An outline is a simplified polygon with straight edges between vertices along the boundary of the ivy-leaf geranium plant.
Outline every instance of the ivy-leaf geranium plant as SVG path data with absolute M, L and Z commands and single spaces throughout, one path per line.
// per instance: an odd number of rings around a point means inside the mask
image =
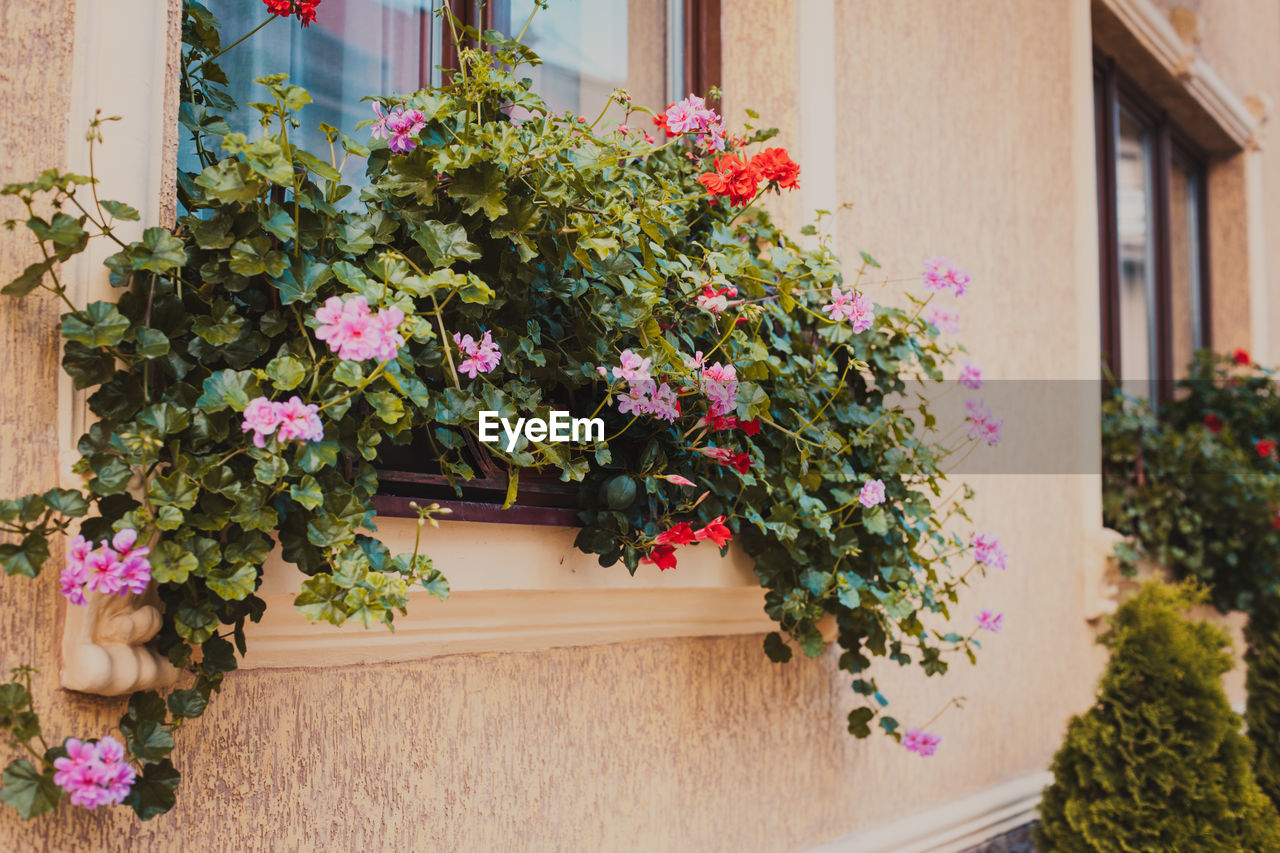
M 245 624 L 262 616 L 261 567 L 274 547 L 307 577 L 295 605 L 314 621 L 391 624 L 415 583 L 445 597 L 449 586 L 423 550 L 395 556 L 376 536 L 377 461 L 386 448 L 418 442 L 458 486 L 476 477 L 477 453 L 508 472 L 512 497 L 524 472 L 554 472 L 581 491 L 578 546 L 608 565 L 676 569 L 681 548 L 738 543 L 752 559 L 778 630 L 764 644 L 774 661 L 824 650 L 819 621 L 832 620 L 860 703 L 849 716 L 850 732 L 865 737 L 874 725 L 924 756 L 938 747 L 926 723 L 903 731 L 868 670 L 875 655 L 942 674 L 948 651 L 974 656 L 977 630 L 999 631 L 1002 615 L 984 611 L 971 633 L 938 629 L 969 575 L 1006 560 L 995 537 L 962 529 L 968 488 L 946 489 L 944 467 L 976 444 L 999 442 L 1001 421 L 976 399 L 957 439 L 944 439 L 909 381 L 940 381 L 955 349 L 941 341 L 956 315 L 929 302 L 965 294 L 970 278 L 952 262 L 933 258 L 901 307 L 875 303 L 878 263 L 864 253 L 857 275 L 848 280 L 823 237 L 803 248 L 774 225 L 758 200 L 799 186 L 800 167 L 760 129 L 732 133 L 705 99 L 692 95 L 653 115 L 618 91 L 595 119 L 553 113 L 517 71 L 538 59 L 515 39 L 452 26 L 460 61 L 446 86 L 371 100 L 369 130 L 359 138 L 325 125 L 330 150 L 308 153 L 291 139 L 309 95 L 280 75 L 263 78 L 257 132 L 231 132 L 217 21 L 199 3 L 186 3 L 181 120 L 200 168 L 178 176 L 182 214 L 173 228 L 148 227 L 135 242 L 121 239 L 116 222 L 138 218 L 132 206 L 97 198 L 94 178 L 52 171 L 3 191 L 21 203 L 43 257 L 4 289 L 16 297 L 42 289 L 64 301 L 65 367 L 98 419 L 78 443 L 84 485 L 0 502 L 0 529 L 16 535 L 0 552 L 6 573 L 35 576 L 62 534 L 72 535 L 61 587 L 73 607 L 96 595 L 135 595 L 154 584 L 164 611 L 157 648 L 189 676 L 180 690 L 134 694 L 119 728 L 122 740 L 42 742 L 25 681 L 0 693 L 0 719 L 30 752 L 5 771 L 3 797 L 28 817 L 54 808 L 65 791 L 81 806 L 126 801 L 145 819 L 174 804 L 173 730 L 202 711 L 245 649 Z M 578 443 L 479 444 L 478 412 L 540 416 L 565 408 L 605 419 L 605 438 Z M 117 244 L 107 263 L 119 300 L 73 305 L 57 268 L 93 239 Z M 311 20 L 317 5 L 267 1 L 269 12 Z M 367 182 L 356 189 L 339 177 L 351 157 L 365 161 Z

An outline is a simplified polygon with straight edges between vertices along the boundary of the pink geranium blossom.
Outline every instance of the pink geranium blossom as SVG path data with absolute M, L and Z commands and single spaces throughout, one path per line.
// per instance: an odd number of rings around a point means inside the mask
M 1001 549 L 998 538 L 992 535 L 983 533 L 976 533 L 971 536 L 970 544 L 974 551 L 974 559 L 978 563 L 1005 570 L 1006 566 L 1007 554 Z
M 954 334 L 959 333 L 959 316 L 957 312 L 932 307 L 926 315 L 926 321 L 937 328 L 941 333 Z
M 613 368 L 612 372 L 615 378 L 633 383 L 651 380 L 650 369 L 651 359 L 642 357 L 630 349 L 624 349 L 621 354 L 619 366 Z
M 885 502 L 886 498 L 885 491 L 885 485 L 881 479 L 874 479 L 866 481 L 861 490 L 859 496 L 859 501 L 864 508 L 870 508 Z
M 736 374 L 736 368 L 731 364 L 725 365 L 718 361 L 702 369 L 700 379 L 701 389 L 710 402 L 710 415 L 715 416 L 724 416 L 734 411 L 737 405 L 736 397 L 739 385 Z
M 631 383 L 628 391 L 618 396 L 618 408 L 620 413 L 636 415 L 650 415 L 673 423 L 681 415 L 677 392 L 665 382 L 659 384 L 650 378 Z
M 60 590 L 70 603 L 81 606 L 87 604 L 86 590 L 108 595 L 142 594 L 151 580 L 151 567 L 148 559 L 149 547 L 137 545 L 137 531 L 126 527 L 115 534 L 112 542 L 102 541 L 96 548 L 81 536 L 75 537 L 69 550 L 67 563 L 60 575 Z
M 373 109 L 378 118 L 371 132 L 372 138 L 387 139 L 390 150 L 396 153 L 407 153 L 417 146 L 417 140 L 412 137 L 425 127 L 426 119 L 422 111 L 397 105 L 384 115 L 381 104 L 374 102 Z
M 251 401 L 246 407 L 243 413 L 242 432 L 254 432 L 253 443 L 260 448 L 264 447 L 266 437 L 274 432 L 280 423 L 280 416 L 277 406 L 267 398 L 261 396 Z
M 999 444 L 1002 439 L 1003 419 L 995 417 L 989 408 L 980 400 L 966 400 L 967 419 L 970 425 L 968 434 L 970 439 L 977 441 L 983 441 L 992 446 Z
M 980 628 L 994 633 L 998 633 L 1002 630 L 1003 613 L 993 613 L 992 611 L 984 609 L 976 616 L 976 620 L 979 624 Z
M 376 357 L 381 361 L 395 357 L 405 340 L 398 332 L 398 327 L 404 318 L 403 312 L 395 308 L 381 309 L 376 316 L 371 312 L 364 296 L 354 296 L 344 300 L 335 296 L 329 298 L 316 312 L 315 316 L 320 325 L 316 332 L 317 338 L 328 343 L 332 351 L 344 360 L 361 361 Z
M 933 257 L 926 260 L 922 277 L 922 282 L 925 288 L 933 292 L 937 292 L 949 289 L 953 291 L 956 296 L 962 296 L 967 292 L 971 277 L 951 260 L 940 257 Z
M 67 755 L 54 759 L 54 783 L 68 793 L 72 803 L 88 809 L 123 802 L 136 780 L 136 772 L 125 760 L 125 751 L 122 744 L 111 736 L 106 736 L 95 744 L 70 737 L 64 744 Z
M 474 379 L 480 374 L 492 372 L 501 363 L 501 353 L 499 345 L 493 341 L 491 332 L 486 330 L 479 341 L 474 340 L 470 334 L 464 335 L 454 333 L 454 340 L 464 358 L 458 367 L 458 371 Z
M 852 289 L 844 291 L 837 286 L 830 290 L 831 302 L 823 307 L 823 311 L 829 314 L 833 321 L 849 321 L 855 333 L 860 333 L 870 329 L 874 321 L 874 303 L 864 295 Z
M 961 371 L 959 379 L 959 384 L 964 387 L 973 390 L 977 390 L 981 388 L 983 384 L 983 374 L 981 369 L 972 363 L 966 363 Z
M 914 752 L 924 757 L 932 756 L 943 739 L 935 734 L 923 731 L 917 728 L 911 728 L 904 734 L 901 745 L 909 751 Z
M 722 288 L 715 288 L 707 285 L 695 300 L 698 307 L 716 316 L 728 308 L 728 299 L 736 297 L 738 293 L 737 288 L 730 286 Z
M 319 407 L 315 404 L 304 404 L 300 398 L 294 395 L 287 402 L 275 403 L 280 419 L 277 435 L 279 441 L 299 440 L 308 441 L 318 441 L 323 439 L 323 425 L 318 414 Z
M 723 150 L 725 146 L 725 132 L 722 119 L 715 111 L 707 107 L 704 98 L 691 94 L 684 99 L 670 105 L 657 121 L 660 126 L 665 128 L 669 135 L 696 134 L 702 147 L 708 150 Z

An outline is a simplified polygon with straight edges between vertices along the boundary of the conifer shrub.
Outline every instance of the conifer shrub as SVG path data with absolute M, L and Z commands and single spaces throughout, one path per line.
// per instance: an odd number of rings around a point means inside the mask
M 1248 696 L 1245 715 L 1247 732 L 1255 750 L 1254 770 L 1260 786 L 1273 803 L 1280 805 L 1280 599 L 1270 595 L 1258 603 L 1245 630 L 1246 648 L 1244 657 L 1247 668 L 1246 687 Z
M 1152 582 L 1119 608 L 1101 641 L 1112 651 L 1092 708 L 1069 722 L 1066 738 L 1053 763 L 1055 781 L 1045 790 L 1037 839 L 1040 850 L 1060 853 L 1083 851 L 1142 853 L 1157 851 L 1280 851 L 1280 818 L 1260 788 L 1250 766 L 1251 747 L 1219 681 L 1232 665 L 1229 638 L 1220 627 L 1187 617 L 1186 610 L 1206 599 L 1205 590 L 1192 584 L 1173 586 Z

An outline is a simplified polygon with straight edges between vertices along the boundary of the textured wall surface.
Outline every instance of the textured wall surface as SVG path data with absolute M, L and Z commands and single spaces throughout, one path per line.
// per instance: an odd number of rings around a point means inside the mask
M 32 850 L 798 849 L 1045 768 L 1069 715 L 1087 705 L 1102 657 L 1082 616 L 1084 540 L 1099 525 L 1096 477 L 1022 476 L 980 479 L 977 522 L 1000 533 L 1011 555 L 1010 570 L 977 583 L 956 616 L 966 626 L 980 606 L 1007 611 L 1006 630 L 990 640 L 977 668 L 962 664 L 944 679 L 882 667 L 881 684 L 904 723 L 922 723 L 955 695 L 969 700 L 935 724 L 945 741 L 937 757 L 922 761 L 883 738 L 855 742 L 843 729 L 851 694 L 833 654 L 778 667 L 765 660 L 757 637 L 667 640 L 529 653 L 468 655 L 372 667 L 252 671 L 233 674 L 207 716 L 179 732 L 176 758 L 185 779 L 176 811 L 143 825 L 122 808 L 94 814 L 69 808 L 29 826 L 0 809 L 0 849 Z M 1079 3 L 1028 0 L 844 0 L 836 4 L 839 155 L 829 174 L 805 164 L 804 180 L 834 180 L 851 209 L 840 214 L 841 252 L 871 251 L 895 279 L 916 277 L 924 253 L 951 254 L 973 273 L 975 288 L 958 306 L 974 358 L 996 379 L 1046 379 L 1091 375 L 1096 368 L 1096 259 L 1089 229 L 1092 144 L 1088 128 L 1088 19 Z M 23 177 L 60 159 L 65 131 L 54 117 L 65 114 L 73 3 L 0 2 L 0 146 L 0 181 Z M 0 491 L 7 494 L 45 487 L 55 475 L 53 304 L 0 300 L 0 383 L 11 392 L 0 397 Z M 730 118 L 752 105 L 794 145 L 801 130 L 794 107 L 795 8 L 783 0 L 725 0 L 725 82 Z M 122 704 L 56 691 L 58 598 L 52 573 L 39 582 L 0 580 L 0 666 L 31 661 L 46 671 L 36 700 L 52 735 L 103 733 L 117 720 Z M 0 278 L 13 275 L 31 259 L 25 242 L 0 232 Z M 781 212 L 792 222 L 809 218 L 791 199 Z

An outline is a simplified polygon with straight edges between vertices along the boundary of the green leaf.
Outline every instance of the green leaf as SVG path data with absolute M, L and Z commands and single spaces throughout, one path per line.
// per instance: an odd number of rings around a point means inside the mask
M 242 565 L 237 567 L 227 566 L 221 566 L 210 572 L 206 578 L 206 582 L 210 590 L 222 598 L 229 601 L 238 601 L 250 596 L 254 591 L 258 575 L 255 565 Z
M 187 260 L 187 255 L 181 240 L 173 236 L 168 230 L 157 226 L 145 229 L 142 241 L 131 243 L 128 250 L 133 269 L 162 273 L 183 267 Z
M 258 395 L 257 383 L 250 371 L 223 370 L 215 373 L 205 380 L 203 386 L 203 393 L 196 402 L 196 406 L 208 413 L 218 412 L 229 407 L 238 412 L 243 411 L 250 400 Z
M 0 791 L 0 801 L 16 810 L 23 819 L 29 819 L 53 811 L 58 805 L 63 791 L 53 782 L 53 768 L 41 772 L 25 758 L 13 761 L 5 769 L 0 777 L 3 787 Z
M 77 490 L 54 488 L 44 493 L 43 500 L 48 507 L 69 518 L 76 518 L 84 516 L 89 511 L 89 504 L 81 492 Z
M 24 272 L 0 289 L 0 294 L 15 296 L 19 297 L 24 296 L 40 285 L 44 275 L 52 268 L 54 261 L 50 259 L 29 265 Z
M 133 808 L 136 814 L 143 820 L 148 820 L 171 810 L 176 802 L 176 790 L 181 778 L 180 774 L 173 766 L 170 760 L 165 760 L 145 766 L 135 782 L 124 802 Z
M 180 636 L 193 643 L 201 643 L 213 636 L 219 623 L 211 603 L 206 600 L 197 605 L 185 604 L 180 607 L 175 616 L 175 628 Z
M 36 531 L 25 536 L 20 544 L 6 543 L 0 545 L 0 568 L 8 575 L 20 575 L 35 578 L 50 555 L 47 541 L 44 535 Z
M 61 331 L 64 338 L 91 348 L 117 345 L 122 341 L 131 324 L 118 310 L 114 304 L 102 301 L 91 302 L 82 312 L 70 312 L 63 315 Z
M 170 340 L 162 331 L 148 327 L 140 327 L 135 330 L 135 335 L 137 343 L 135 350 L 137 354 L 149 359 L 158 358 L 168 354 L 170 350 Z
M 171 714 L 175 717 L 196 718 L 203 714 L 207 706 L 207 698 L 198 690 L 194 688 L 174 690 L 167 698 L 167 705 Z
M 446 224 L 436 220 L 426 220 L 412 234 L 413 239 L 422 247 L 432 265 L 436 267 L 445 267 L 456 261 L 469 261 L 479 259 L 481 255 L 479 247 L 469 241 L 466 231 L 462 225 L 456 223 Z
M 871 708 L 863 706 L 854 709 L 848 716 L 848 732 L 859 738 L 864 738 L 869 736 L 871 732 L 869 724 L 874 716 L 874 712 Z
M 790 661 L 793 653 L 791 648 L 784 642 L 781 636 L 778 632 L 772 632 L 766 636 L 764 643 L 764 651 L 771 661 L 778 663 L 785 663 Z
M 229 268 L 232 272 L 248 277 L 264 275 L 274 278 L 280 276 L 288 265 L 288 258 L 283 252 L 273 248 L 271 238 L 264 236 L 258 236 L 236 242 L 231 248 Z
M 484 163 L 456 173 L 448 189 L 450 195 L 465 201 L 463 212 L 470 215 L 482 210 L 489 220 L 494 220 L 506 213 L 504 173 L 498 166 L 492 163 Z
M 185 473 L 178 471 L 168 475 L 153 478 L 148 493 L 149 497 L 153 504 L 175 506 L 185 510 L 190 509 L 194 506 L 199 496 L 199 488 L 197 483 Z
M 125 203 L 111 200 L 102 200 L 100 203 L 101 207 L 111 216 L 118 220 L 133 221 L 139 220 L 140 215 L 137 209 Z
M 324 494 L 317 480 L 309 474 L 304 476 L 300 482 L 291 487 L 290 494 L 292 498 L 307 509 L 313 510 L 321 506 L 324 501 Z

